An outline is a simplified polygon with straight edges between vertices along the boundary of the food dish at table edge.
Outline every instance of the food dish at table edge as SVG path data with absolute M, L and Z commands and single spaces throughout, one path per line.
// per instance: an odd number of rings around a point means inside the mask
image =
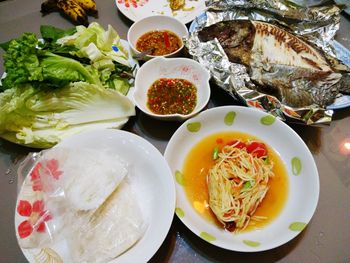
M 335 49 L 337 56 L 339 56 L 345 64 L 346 65 L 350 67 L 350 51 L 343 46 L 338 42 L 334 40 L 333 42 L 333 46 Z M 350 106 L 350 95 L 344 95 L 340 97 L 335 99 L 335 101 L 331 104 L 327 106 L 328 111 L 329 110 L 335 110 L 345 108 Z M 197 20 L 200 21 L 204 21 L 206 18 L 206 13 L 201 13 L 201 14 L 197 16 L 195 20 L 192 21 L 189 28 L 189 32 L 192 33 L 197 30 L 198 26 Z
M 186 24 L 192 21 L 198 15 L 204 11 L 206 7 L 204 0 L 192 1 L 185 0 L 185 7 L 179 10 L 173 11 L 171 9 L 168 1 L 164 0 L 160 1 L 150 0 L 142 0 L 138 2 L 135 1 L 135 4 L 130 4 L 130 1 L 126 0 L 115 0 L 117 8 L 119 9 L 121 13 L 134 22 L 138 20 L 149 16 L 156 15 L 163 15 L 167 16 L 174 17 L 179 20 L 183 23 Z
M 302 139 L 286 124 L 272 116 L 256 109 L 236 106 L 226 106 L 211 109 L 204 111 L 183 123 L 170 139 L 164 155 L 170 166 L 173 176 L 176 181 L 176 190 L 177 194 L 176 213 L 180 220 L 194 233 L 211 244 L 234 251 L 242 251 L 251 252 L 267 250 L 281 245 L 291 240 L 301 232 L 311 219 L 317 205 L 319 194 L 319 183 L 318 172 L 313 157 Z M 185 188 L 186 177 L 183 173 L 185 168 L 185 161 L 192 149 L 201 141 L 214 134 L 233 131 L 248 134 L 265 143 L 274 150 L 281 159 L 287 172 L 288 182 L 289 187 L 287 200 L 282 210 L 274 220 L 261 229 L 234 234 L 224 230 L 204 217 L 201 211 L 205 210 L 206 204 L 200 201 L 191 203 L 188 192 Z M 288 142 L 293 141 L 293 145 L 288 144 Z
M 42 156 L 45 159 L 27 158 L 18 173 L 28 174 L 20 190 L 17 201 L 15 218 L 16 234 L 18 225 L 24 220 L 29 220 L 30 213 L 23 216 L 19 214 L 19 199 L 40 198 L 40 192 L 34 192 L 32 186 L 38 186 L 33 179 L 31 167 L 38 167 L 37 160 L 41 161 L 41 167 L 47 166 L 61 181 L 67 171 L 67 173 L 85 169 L 74 161 L 80 159 L 66 160 L 66 153 L 76 154 L 79 150 L 87 150 L 87 154 L 101 151 L 110 154 L 111 160 L 117 155 L 128 170 L 127 175 L 132 194 L 140 205 L 142 215 L 146 223 L 140 240 L 128 250 L 109 262 L 145 262 L 151 258 L 163 242 L 168 232 L 173 219 L 175 204 L 175 188 L 169 167 L 164 158 L 154 146 L 141 137 L 126 131 L 116 130 L 101 130 L 81 133 L 64 140 L 51 149 L 45 151 Z M 58 260 L 54 262 L 66 262 L 65 259 L 69 258 L 69 247 L 65 246 L 66 239 L 61 237 L 56 240 L 49 246 L 39 249 L 21 249 L 29 262 L 44 262 L 47 257 Z M 54 214 L 47 221 L 46 227 L 51 228 L 50 235 L 56 236 L 57 230 L 62 225 L 58 224 L 65 214 Z M 71 185 L 66 192 L 65 200 L 74 200 L 77 196 L 79 201 L 73 207 L 80 206 L 84 203 L 81 195 L 75 196 L 69 195 L 73 186 Z M 52 196 L 50 206 L 51 208 L 61 200 L 56 196 Z M 63 162 L 49 166 L 46 156 L 50 162 L 55 159 Z M 36 234 L 42 235 L 46 232 L 38 226 Z M 75 191 L 82 191 L 83 184 L 79 184 Z M 38 212 L 34 201 L 33 206 L 33 213 Z M 44 183 L 42 189 L 46 189 L 47 181 L 40 181 Z M 124 201 L 130 199 L 128 195 L 123 197 Z M 55 215 L 61 215 L 55 221 Z M 64 237 L 70 233 L 66 230 Z M 52 228 L 55 222 L 57 229 Z M 57 184 L 58 180 L 52 180 Z M 58 207 L 62 210 L 62 204 Z M 109 169 L 106 166 L 103 170 Z M 83 158 L 88 156 L 83 154 Z M 58 157 L 53 159 L 50 157 Z M 70 167 L 70 170 L 65 168 Z M 77 180 L 80 180 L 78 175 Z

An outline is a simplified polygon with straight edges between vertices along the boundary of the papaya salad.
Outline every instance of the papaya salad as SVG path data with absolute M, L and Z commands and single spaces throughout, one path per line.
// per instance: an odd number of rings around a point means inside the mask
M 244 230 L 253 219 L 257 221 L 267 219 L 263 216 L 254 216 L 255 211 L 264 198 L 269 188 L 269 179 L 274 176 L 273 169 L 274 164 L 268 157 L 268 150 L 264 143 L 257 141 L 248 141 L 234 140 L 223 146 L 220 151 L 217 146 L 213 152 L 214 166 L 209 169 L 208 178 L 209 206 L 217 218 L 224 226 L 228 231 L 237 232 Z

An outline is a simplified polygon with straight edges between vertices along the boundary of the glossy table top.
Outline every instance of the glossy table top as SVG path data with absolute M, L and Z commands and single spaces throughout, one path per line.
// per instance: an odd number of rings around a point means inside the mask
M 319 172 L 320 182 L 320 196 L 317 209 L 311 221 L 303 232 L 287 244 L 271 250 L 257 253 L 242 253 L 229 251 L 212 246 L 195 235 L 183 225 L 175 215 L 169 233 L 163 244 L 154 256 L 150 262 L 250 262 L 258 260 L 262 262 L 350 262 L 350 229 L 349 225 L 350 217 L 350 108 L 335 111 L 333 122 L 329 126 L 315 127 L 290 125 L 306 143 L 313 155 Z M 17 244 L 14 225 L 14 217 L 17 188 L 16 169 L 21 159 L 29 153 L 31 149 L 16 145 L 0 139 L 0 262 L 27 262 Z M 8 0 L 0 3 L 0 42 L 4 42 L 12 38 L 16 38 L 24 32 L 36 32 L 39 36 L 39 28 L 43 23 L 63 28 L 69 28 L 73 25 L 57 13 L 53 13 L 43 17 L 40 12 L 41 0 Z M 137 111 L 137 115 L 131 119 L 124 128 L 143 137 L 154 145 L 163 153 L 170 138 L 181 123 L 165 122 L 157 121 Z M 127 31 L 132 23 L 118 11 L 113 0 L 96 0 L 99 14 L 99 19 L 90 18 L 89 22 L 98 21 L 105 29 L 109 23 L 117 30 L 121 37 L 125 39 Z M 340 29 L 335 38 L 346 47 L 350 49 L 350 16 L 344 15 L 341 20 Z M 230 98 L 219 90 L 214 90 L 208 107 L 233 104 Z M 4 72 L 2 53 L 0 50 L 0 72 Z

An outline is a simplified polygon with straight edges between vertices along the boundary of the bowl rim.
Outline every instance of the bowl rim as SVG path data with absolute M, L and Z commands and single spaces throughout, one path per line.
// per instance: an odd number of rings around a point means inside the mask
M 146 61 L 140 68 L 135 78 L 134 87 L 135 88 L 133 94 L 133 100 L 135 104 L 141 111 L 150 116 L 161 119 L 180 119 L 184 120 L 196 115 L 208 104 L 211 94 L 211 90 L 209 81 L 211 76 L 208 70 L 202 65 L 198 62 L 194 60 L 187 58 L 181 57 L 171 58 L 167 58 L 163 56 L 159 56 L 151 60 Z M 134 96 L 140 92 L 140 88 L 138 88 L 138 84 L 140 76 L 141 71 L 141 75 L 145 67 L 147 67 L 151 64 L 155 63 L 160 60 L 161 64 L 165 63 L 170 60 L 173 61 L 179 60 L 177 61 L 185 61 L 185 63 L 190 63 L 197 66 L 201 69 L 203 73 L 201 75 L 205 81 L 206 85 L 202 87 L 208 90 L 208 94 L 205 98 L 202 105 L 188 114 L 181 114 L 177 113 L 171 114 L 158 114 L 154 113 L 148 109 L 144 103 L 140 103 L 140 101 Z M 197 99 L 198 95 L 200 89 L 197 88 Z
M 163 55 L 155 56 L 157 55 L 146 55 L 146 57 L 150 58 L 167 57 L 172 56 L 176 54 L 183 49 L 184 45 L 183 37 L 187 38 L 189 35 L 189 31 L 185 24 L 184 24 L 179 20 L 173 17 L 162 15 L 153 15 L 141 19 L 134 22 L 129 28 L 127 34 L 127 40 L 131 48 L 135 54 L 139 54 L 142 53 L 138 50 L 136 48 L 132 42 L 130 38 L 131 38 L 131 34 L 136 26 L 137 26 L 147 20 L 162 19 L 169 20 L 167 21 L 172 21 L 183 29 L 185 33 L 185 35 L 181 36 L 175 32 L 171 30 L 169 30 L 178 36 L 181 42 L 181 47 L 171 53 Z M 143 34 L 150 32 L 150 30 L 143 32 Z

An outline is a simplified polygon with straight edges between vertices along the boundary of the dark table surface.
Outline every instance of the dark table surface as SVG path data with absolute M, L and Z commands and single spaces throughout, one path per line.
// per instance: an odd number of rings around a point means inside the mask
M 290 125 L 306 143 L 314 157 L 319 172 L 320 182 L 320 196 L 317 209 L 311 221 L 301 234 L 286 244 L 268 251 L 256 253 L 242 253 L 229 251 L 212 246 L 195 235 L 182 224 L 175 215 L 170 231 L 162 245 L 150 262 L 253 262 L 257 261 L 262 262 L 350 262 L 350 226 L 350 151 L 344 153 L 340 150 L 346 141 L 350 142 L 350 108 L 335 111 L 333 122 L 329 126 L 317 127 Z M 25 147 L 19 146 L 0 139 L 0 262 L 8 263 L 17 262 L 27 262 L 17 244 L 14 225 L 14 216 L 17 188 L 16 169 L 19 163 L 31 150 Z M 63 28 L 73 27 L 71 23 L 56 13 L 42 17 L 40 11 L 41 0 L 8 0 L 0 3 L 0 42 L 4 42 L 12 38 L 16 38 L 24 32 L 34 32 L 38 34 L 40 25 L 47 24 Z M 130 120 L 124 129 L 137 134 L 149 141 L 163 153 L 170 138 L 175 130 L 179 127 L 180 123 L 163 122 L 151 119 L 137 110 L 137 115 Z M 90 22 L 97 21 L 106 29 L 109 23 L 116 29 L 122 38 L 126 39 L 126 33 L 132 22 L 122 15 L 117 9 L 113 0 L 96 0 L 99 14 L 99 19 L 90 18 Z M 350 17 L 344 14 L 341 19 L 340 29 L 336 36 L 337 40 L 350 50 Z M 230 99 L 220 91 L 214 89 L 209 107 L 231 104 Z M 0 72 L 4 72 L 3 63 L 3 53 L 0 52 Z

